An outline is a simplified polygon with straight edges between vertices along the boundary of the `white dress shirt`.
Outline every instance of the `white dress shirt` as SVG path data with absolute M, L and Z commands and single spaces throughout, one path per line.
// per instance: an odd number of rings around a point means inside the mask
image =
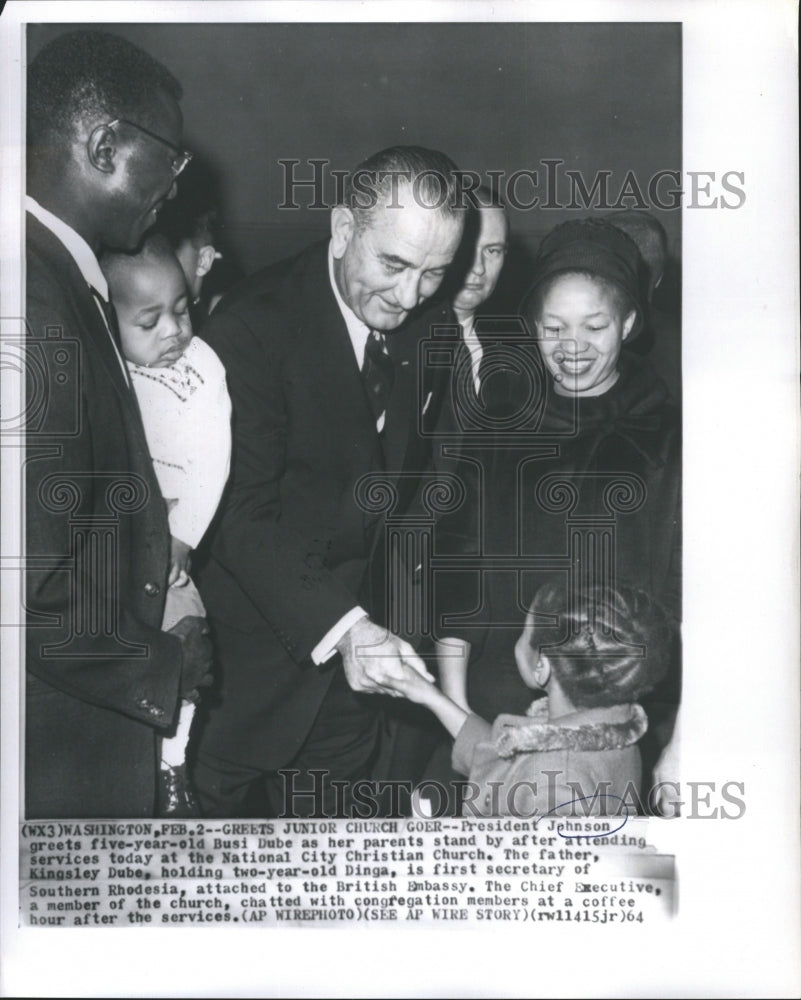
M 86 241 L 71 227 L 36 201 L 29 195 L 25 195 L 25 209 L 53 234 L 63 245 L 75 262 L 88 285 L 96 291 L 105 302 L 109 303 L 109 294 L 107 282 L 94 253 Z M 126 382 L 130 387 L 130 380 L 126 366 L 99 302 L 95 298 L 95 303 L 102 318 Z
M 470 354 L 471 360 L 471 369 L 476 395 L 478 396 L 481 383 L 479 373 L 481 363 L 483 355 L 483 349 L 476 333 L 474 325 L 476 316 L 472 315 L 461 323 L 462 335 L 463 341 Z

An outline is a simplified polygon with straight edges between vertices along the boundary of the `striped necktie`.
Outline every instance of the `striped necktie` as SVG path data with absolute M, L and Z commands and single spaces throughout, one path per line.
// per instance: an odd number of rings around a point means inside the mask
M 370 331 L 365 347 L 364 360 L 361 370 L 362 376 L 369 400 L 379 429 L 383 426 L 382 418 L 386 411 L 394 382 L 394 364 L 387 351 L 383 336 L 375 331 Z

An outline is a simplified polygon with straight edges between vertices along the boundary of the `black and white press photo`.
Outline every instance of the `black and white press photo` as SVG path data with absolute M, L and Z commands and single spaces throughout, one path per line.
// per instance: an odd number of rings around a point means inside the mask
M 592 986 L 549 968 L 538 986 L 510 968 L 469 978 L 486 995 L 628 993 L 732 989 L 756 996 L 798 977 L 789 916 L 765 948 L 788 956 L 759 986 L 748 947 L 715 973 L 685 961 L 704 921 L 733 920 L 741 892 L 755 926 L 768 888 L 797 851 L 790 824 L 773 823 L 777 849 L 766 859 L 768 810 L 798 803 L 786 746 L 797 726 L 797 520 L 788 457 L 797 458 L 797 370 L 790 380 L 789 296 L 797 298 L 797 194 L 785 143 L 794 126 L 790 45 L 782 30 L 792 5 L 744 3 L 728 19 L 711 4 L 587 4 L 573 12 L 550 7 L 294 5 L 153 5 L 9 4 L 2 26 L 10 111 L 3 142 L 3 830 L 12 980 L 21 989 L 20 958 L 46 928 L 67 938 L 101 926 L 113 942 L 201 940 L 200 926 L 235 952 L 259 929 L 268 966 L 302 926 L 327 955 L 337 927 L 353 929 L 366 965 L 335 985 L 318 982 L 326 962 L 269 977 L 245 960 L 229 982 L 223 953 L 161 983 L 166 995 L 313 989 L 329 995 L 425 995 L 469 987 L 465 968 L 449 980 L 437 950 L 457 928 L 498 959 L 487 930 L 510 935 L 510 955 L 575 934 L 596 957 L 645 936 L 631 967 Z M 774 873 L 748 887 L 730 866 L 746 853 Z M 404 965 L 377 973 L 390 925 Z M 752 65 L 735 72 L 750 26 L 763 43 Z M 98 979 L 91 990 L 148 992 L 138 973 L 128 986 Z M 408 961 L 421 940 L 427 965 Z

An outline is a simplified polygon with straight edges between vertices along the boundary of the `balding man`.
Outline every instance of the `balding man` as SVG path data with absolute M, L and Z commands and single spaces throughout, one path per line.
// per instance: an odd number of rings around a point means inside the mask
M 469 353 L 471 361 L 471 378 L 477 396 L 481 390 L 482 363 L 485 359 L 485 346 L 476 324 L 477 312 L 492 295 L 495 290 L 503 268 L 508 250 L 509 224 L 505 208 L 497 202 L 478 200 L 473 219 L 474 241 L 471 246 L 472 260 L 460 288 L 453 298 L 453 309 L 461 330 L 462 341 Z M 488 193 L 484 188 L 478 190 L 478 197 Z
M 417 491 L 419 472 L 427 467 L 429 447 L 417 433 L 420 411 L 436 404 L 418 369 L 418 342 L 450 314 L 439 307 L 420 314 L 420 307 L 436 292 L 461 240 L 464 213 L 458 205 L 454 164 L 441 153 L 416 147 L 394 147 L 369 158 L 350 176 L 342 202 L 331 211 L 331 239 L 248 279 L 217 307 L 203 334 L 226 366 L 234 416 L 232 477 L 206 567 L 198 578 L 219 652 L 222 680 L 220 694 L 201 735 L 195 779 L 202 809 L 210 816 L 348 813 L 352 783 L 369 775 L 377 752 L 381 718 L 373 695 L 391 693 L 391 679 L 407 667 L 426 672 L 410 645 L 384 630 L 380 602 L 370 590 L 370 568 L 378 521 L 358 500 L 358 484 L 367 473 L 383 471 L 399 492 L 395 513 L 403 512 Z

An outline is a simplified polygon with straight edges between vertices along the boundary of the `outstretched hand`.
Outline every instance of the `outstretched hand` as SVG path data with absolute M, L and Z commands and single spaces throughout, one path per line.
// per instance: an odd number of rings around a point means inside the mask
M 337 648 L 342 657 L 346 678 L 353 691 L 368 693 L 379 693 L 399 697 L 404 693 L 400 688 L 411 670 L 428 684 L 433 683 L 433 678 L 411 645 L 365 617 L 354 624 L 340 641 Z

